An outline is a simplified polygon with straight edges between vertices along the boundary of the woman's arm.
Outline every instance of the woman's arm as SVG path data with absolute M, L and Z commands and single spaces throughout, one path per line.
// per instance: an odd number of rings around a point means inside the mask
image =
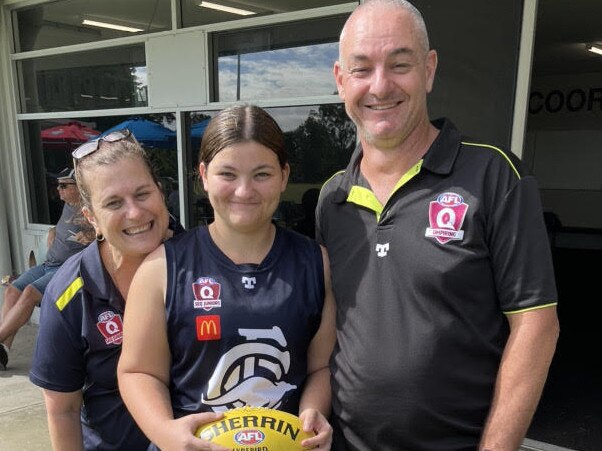
M 167 277 L 165 251 L 162 245 L 147 257 L 136 273 L 129 290 L 124 317 L 124 337 L 118 369 L 118 377 L 121 396 L 133 417 L 147 437 L 161 449 L 177 450 L 194 449 L 224 449 L 215 445 L 208 446 L 207 442 L 195 437 L 194 433 L 199 425 L 220 418 L 221 414 L 206 413 L 190 415 L 174 421 L 168 387 L 171 355 L 168 344 L 165 309 Z
M 320 327 L 312 340 L 308 349 L 308 377 L 301 398 L 299 412 L 305 431 L 313 430 L 318 435 L 303 442 L 304 446 L 318 445 L 322 448 L 329 449 L 332 438 L 332 429 L 326 418 L 330 415 L 331 403 L 331 395 L 329 362 L 336 338 L 335 309 L 335 303 L 330 275 L 329 260 L 325 247 L 321 247 L 323 257 L 325 292 L 325 296 Z
M 48 421 L 49 432 L 53 450 L 58 451 L 83 451 L 83 442 L 80 418 L 80 412 L 83 398 L 81 391 L 65 393 L 44 389 L 43 394 L 46 406 Z

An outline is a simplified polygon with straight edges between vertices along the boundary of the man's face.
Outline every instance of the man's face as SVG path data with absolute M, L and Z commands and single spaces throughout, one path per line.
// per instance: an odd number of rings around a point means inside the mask
M 76 204 L 80 201 L 79 191 L 75 182 L 68 180 L 66 181 L 59 181 L 57 188 L 61 200 L 69 204 Z
M 417 29 L 411 16 L 402 9 L 380 6 L 365 9 L 350 18 L 340 43 L 341 60 L 335 64 L 334 73 L 340 97 L 344 100 L 347 113 L 357 126 L 362 142 L 382 148 L 398 146 L 420 124 L 428 121 L 426 95 L 431 91 L 437 62 L 436 53 L 423 48 Z

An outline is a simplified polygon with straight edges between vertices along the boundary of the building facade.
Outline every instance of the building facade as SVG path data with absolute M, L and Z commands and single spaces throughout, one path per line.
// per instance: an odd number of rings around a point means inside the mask
M 212 214 L 194 173 L 199 144 L 206 121 L 218 110 L 234 102 L 252 102 L 268 108 L 286 133 L 292 168 L 291 182 L 278 211 L 278 220 L 292 228 L 304 220 L 303 194 L 308 199 L 333 172 L 343 167 L 355 144 L 355 132 L 338 98 L 331 68 L 337 56 L 338 35 L 348 14 L 358 3 L 341 0 L 204 2 L 181 0 L 79 0 L 35 1 L 5 0 L 2 5 L 1 64 L 2 86 L 1 166 L 11 269 L 21 271 L 31 251 L 43 257 L 46 229 L 56 221 L 61 207 L 55 191 L 54 175 L 70 163 L 70 152 L 81 143 L 114 127 L 128 126 L 147 149 L 158 169 L 171 211 L 189 226 L 208 221 Z M 511 148 L 520 155 L 522 147 L 530 51 L 533 36 L 535 3 L 514 0 L 498 6 L 463 0 L 466 5 L 447 5 L 432 1 L 417 2 L 430 26 L 432 45 L 441 52 L 439 74 L 431 101 L 432 116 L 449 115 L 469 135 Z M 488 35 L 487 44 L 474 37 L 474 32 Z M 470 6 L 471 16 L 462 14 L 462 6 Z M 459 27 L 440 26 L 452 19 Z
M 206 123 L 217 111 L 236 102 L 252 102 L 268 109 L 285 132 L 293 171 L 275 220 L 302 231 L 313 210 L 315 193 L 331 174 L 344 167 L 356 143 L 355 130 L 338 98 L 332 72 L 341 25 L 360 1 L 332 0 L 215 0 L 0 0 L 0 273 L 21 272 L 27 265 L 31 254 L 43 260 L 47 230 L 61 214 L 54 175 L 71 164 L 70 153 L 76 146 L 110 129 L 128 126 L 148 151 L 158 169 L 170 210 L 188 227 L 210 221 L 212 213 L 195 174 L 199 144 Z M 431 117 L 449 116 L 467 136 L 510 149 L 525 161 L 539 179 L 545 209 L 566 228 L 559 238 L 568 247 L 602 250 L 602 57 L 587 51 L 596 42 L 602 45 L 602 34 L 596 20 L 602 13 L 598 0 L 506 0 L 502 2 L 415 0 L 429 27 L 431 46 L 439 51 L 439 68 L 430 102 Z

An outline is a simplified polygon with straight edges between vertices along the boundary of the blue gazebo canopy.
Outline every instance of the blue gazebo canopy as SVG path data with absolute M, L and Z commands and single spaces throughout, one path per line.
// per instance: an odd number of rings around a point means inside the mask
M 195 138 L 201 138 L 210 120 L 211 119 L 206 119 L 199 122 L 194 123 L 191 127 L 191 136 Z
M 200 146 L 201 139 L 210 120 L 211 119 L 206 119 L 199 122 L 193 123 L 190 129 L 191 135 L 191 145 L 196 152 Z
M 176 133 L 172 131 L 160 124 L 156 122 L 139 117 L 134 117 L 118 124 L 102 133 L 99 137 L 102 137 L 114 131 L 126 128 L 130 130 L 135 137 L 144 147 L 167 148 L 175 146 Z

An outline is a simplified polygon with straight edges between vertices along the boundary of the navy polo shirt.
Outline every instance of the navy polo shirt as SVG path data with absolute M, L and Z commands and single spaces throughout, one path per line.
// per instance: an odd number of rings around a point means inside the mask
M 333 176 L 322 188 L 317 210 L 317 239 L 328 248 L 337 310 L 337 344 L 332 358 L 334 409 L 337 425 L 344 433 L 349 449 L 475 450 L 489 409 L 500 359 L 510 330 L 505 315 L 555 305 L 557 298 L 550 252 L 535 179 L 524 172 L 517 157 L 493 146 L 462 139 L 457 129 L 447 119 L 434 122 L 440 133 L 422 160 L 401 178 L 387 203 L 381 206 L 358 168 L 362 153 L 359 147 L 346 170 Z
M 83 400 L 81 415 L 85 450 L 146 450 L 150 443 L 138 428 L 124 405 L 118 390 L 116 370 L 122 343 L 122 322 L 125 302 L 102 265 L 97 242 L 93 242 L 86 249 L 67 260 L 56 273 L 46 290 L 41 305 L 40 326 L 29 379 L 35 384 L 45 389 L 61 392 L 71 392 L 82 390 Z

